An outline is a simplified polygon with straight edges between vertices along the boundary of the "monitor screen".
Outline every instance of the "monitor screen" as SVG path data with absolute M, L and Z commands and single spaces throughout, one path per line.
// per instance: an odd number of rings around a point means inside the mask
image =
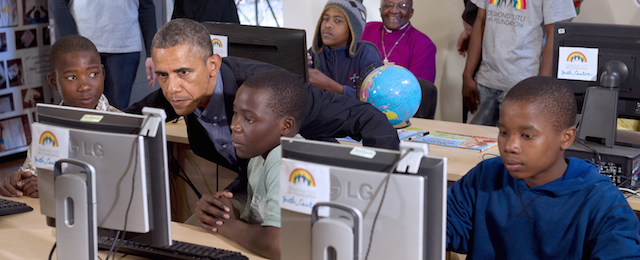
M 202 23 L 208 30 L 211 35 L 219 35 L 226 36 L 228 41 L 228 48 L 222 47 L 224 49 L 228 50 L 227 56 L 241 57 L 252 59 L 276 65 L 304 78 L 306 83 L 308 80 L 308 72 L 306 40 L 306 30 L 295 29 L 254 26 L 209 22 Z M 222 45 L 223 43 L 214 39 L 212 43 Z
M 555 24 L 553 39 L 554 43 L 553 60 L 553 75 L 567 83 L 575 94 L 579 105 L 578 112 L 580 112 L 587 87 L 600 85 L 603 71 L 606 64 L 611 61 L 620 61 L 628 68 L 628 76 L 620 85 L 618 95 L 617 116 L 623 118 L 640 119 L 640 26 L 604 24 L 570 23 L 563 22 Z M 582 59 L 582 50 L 597 50 L 597 56 L 595 52 L 593 57 L 597 57 L 597 72 L 595 72 L 595 62 L 593 72 L 589 72 L 587 67 L 582 67 L 590 63 L 591 59 Z M 577 80 L 567 76 L 567 72 L 577 77 L 588 73 L 594 74 L 591 80 Z M 563 50 L 568 50 L 566 55 L 560 55 Z M 568 60 L 570 64 L 564 62 Z
M 95 168 L 97 224 L 101 234 L 110 235 L 109 230 L 124 230 L 126 221 L 127 239 L 160 246 L 171 244 L 170 213 L 166 140 L 164 126 L 163 111 L 152 114 L 136 115 L 45 104 L 38 104 L 36 109 L 37 113 L 37 126 L 46 129 L 56 129 L 68 134 L 68 158 L 76 159 L 91 165 Z M 38 181 L 41 212 L 49 218 L 56 218 L 54 192 L 54 174 L 52 169 L 36 165 L 38 172 Z M 44 139 L 37 135 L 36 140 Z M 38 161 L 38 155 L 33 155 Z
M 369 259 L 444 259 L 446 242 L 446 158 L 428 157 L 422 158 L 417 174 L 392 173 L 387 180 L 389 171 L 400 157 L 400 152 L 391 150 L 366 148 L 373 156 L 368 158 L 355 154 L 352 150 L 363 148 L 331 143 L 282 138 L 282 162 L 281 171 L 286 171 L 285 163 L 291 162 L 329 167 L 330 185 L 330 201 L 354 208 L 362 215 L 362 228 L 360 259 L 363 259 L 369 250 Z M 312 259 L 312 247 L 317 246 L 314 242 L 316 230 L 311 215 L 281 208 L 281 255 L 283 259 Z M 350 215 L 341 210 L 330 209 L 328 217 L 338 220 L 351 219 Z M 322 185 L 320 181 L 315 181 L 315 186 Z M 281 192 L 283 186 L 281 177 Z

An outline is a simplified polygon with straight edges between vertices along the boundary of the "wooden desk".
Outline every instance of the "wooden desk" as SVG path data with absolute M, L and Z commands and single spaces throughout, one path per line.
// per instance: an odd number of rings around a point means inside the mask
M 495 146 L 482 152 L 462 149 L 434 146 L 430 146 L 430 154 L 435 156 L 448 157 L 448 164 L 447 168 L 448 174 L 448 180 L 453 181 L 458 180 L 485 157 L 489 159 L 493 155 L 498 156 L 499 152 L 497 146 Z M 412 127 L 424 129 L 431 132 L 440 131 L 487 137 L 496 138 L 498 134 L 498 129 L 493 127 L 458 123 L 417 118 L 411 118 Z M 167 141 L 188 144 L 186 127 L 184 120 L 180 120 L 176 123 L 166 123 Z
M 50 251 L 56 239 L 55 234 L 55 229 L 46 225 L 45 218 L 40 212 L 39 200 L 30 198 L 7 198 L 13 200 L 23 202 L 34 208 L 32 212 L 9 215 L 0 217 L 0 237 L 2 237 L 2 245 L 0 251 L 0 259 L 47 259 Z M 172 239 L 175 240 L 240 252 L 250 259 L 266 259 L 249 252 L 234 242 L 219 235 L 210 234 L 195 226 L 172 222 Z M 143 259 L 145 258 L 127 255 L 119 255 L 117 259 Z M 102 258 L 106 256 L 106 251 L 99 251 Z

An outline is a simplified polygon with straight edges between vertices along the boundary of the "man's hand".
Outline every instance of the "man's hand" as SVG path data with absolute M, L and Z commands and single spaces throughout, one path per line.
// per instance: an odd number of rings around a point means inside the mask
M 6 177 L 2 184 L 0 187 L 0 195 L 4 196 L 13 197 L 20 197 L 25 195 L 30 197 L 37 198 L 38 194 L 37 177 L 30 171 L 17 171 Z
M 202 228 L 210 232 L 218 232 L 220 226 L 224 225 L 224 222 L 235 218 L 232 204 L 230 200 L 234 195 L 228 191 L 223 191 L 212 194 L 204 194 L 196 204 L 196 217 L 198 222 Z
M 149 81 L 148 86 L 150 87 L 154 87 L 156 82 L 157 76 L 155 73 L 155 66 L 151 57 L 147 57 L 149 58 L 146 58 L 145 63 L 147 78 Z
M 458 53 L 465 58 L 469 45 L 470 38 L 473 28 L 471 25 L 464 21 L 463 20 L 463 25 L 464 29 L 459 36 L 457 43 L 457 47 Z
M 468 109 L 469 112 L 474 113 L 477 109 L 478 104 L 480 104 L 480 101 L 476 82 L 472 79 L 474 78 L 467 77 L 463 77 L 463 85 L 462 90 L 463 100 Z
M 309 82 L 316 88 L 322 89 L 326 91 L 330 91 L 338 93 L 343 95 L 344 88 L 343 86 L 327 76 L 320 71 L 316 69 L 309 68 Z

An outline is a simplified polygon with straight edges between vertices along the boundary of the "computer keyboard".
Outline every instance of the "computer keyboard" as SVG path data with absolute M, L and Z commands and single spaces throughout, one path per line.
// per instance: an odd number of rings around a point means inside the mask
M 238 252 L 198 245 L 174 240 L 171 246 L 156 247 L 133 241 L 123 240 L 119 239 L 116 244 L 118 248 L 118 252 L 145 257 L 153 259 L 200 259 L 223 260 L 246 260 L 248 258 Z M 109 250 L 113 243 L 113 238 L 105 236 L 98 236 L 98 247 L 101 249 Z
M 8 215 L 13 214 L 32 211 L 34 209 L 33 208 L 24 203 L 19 202 L 6 199 L 0 198 L 0 216 Z

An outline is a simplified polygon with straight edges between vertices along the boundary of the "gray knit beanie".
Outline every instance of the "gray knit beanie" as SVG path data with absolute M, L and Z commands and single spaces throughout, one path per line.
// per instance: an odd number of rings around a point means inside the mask
M 329 0 L 325 6 L 321 14 L 317 24 L 312 47 L 312 51 L 317 54 L 322 50 L 323 44 L 320 33 L 321 33 L 320 27 L 322 22 L 322 14 L 330 7 L 336 7 L 344 13 L 347 19 L 351 35 L 351 40 L 349 48 L 349 54 L 352 58 L 356 53 L 356 44 L 360 41 L 366 22 L 366 9 L 363 5 L 361 0 Z

